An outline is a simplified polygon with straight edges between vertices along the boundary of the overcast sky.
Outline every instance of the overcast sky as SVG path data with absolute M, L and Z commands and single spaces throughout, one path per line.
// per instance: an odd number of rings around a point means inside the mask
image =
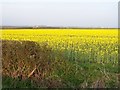
M 118 27 L 118 1 L 120 0 L 2 0 L 0 3 L 2 3 L 2 23 L 5 27 L 5 25 L 20 26 L 27 26 L 41 25 L 56 26 L 69 26 L 88 27 L 112 27 L 110 28 Z

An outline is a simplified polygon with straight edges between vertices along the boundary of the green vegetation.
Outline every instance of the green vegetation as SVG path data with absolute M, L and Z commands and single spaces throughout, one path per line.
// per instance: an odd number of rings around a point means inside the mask
M 47 42 L 42 43 L 38 43 L 30 41 L 15 41 L 9 40 L 11 41 L 4 41 L 2 42 L 3 48 L 2 46 L 3 52 L 2 50 L 3 56 L 2 60 L 3 70 L 3 88 L 116 88 L 119 86 L 118 77 L 119 73 L 118 73 L 117 50 L 117 43 L 111 44 L 109 44 L 110 47 L 104 43 L 95 45 L 90 45 L 84 44 L 86 45 L 81 45 L 83 52 L 74 50 L 74 48 L 67 49 L 63 49 L 63 50 L 58 48 L 54 49 L 47 44 Z M 108 53 L 100 54 L 96 52 L 102 51 L 106 51 L 107 49 Z M 92 52 L 88 50 L 90 47 L 92 50 Z M 87 53 L 85 51 L 87 48 Z

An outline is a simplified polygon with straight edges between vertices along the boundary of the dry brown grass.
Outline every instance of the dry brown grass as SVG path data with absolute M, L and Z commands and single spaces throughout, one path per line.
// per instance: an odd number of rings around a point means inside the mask
M 45 42 L 43 43 L 38 43 L 30 41 L 2 41 L 2 62 L 3 68 L 2 66 L 3 72 L 2 71 L 3 77 L 3 87 L 10 87 L 14 88 L 19 87 L 19 88 L 26 87 L 30 88 L 31 87 L 35 87 L 40 88 L 44 87 L 51 88 L 60 88 L 64 87 L 73 88 L 91 88 L 89 87 L 95 88 L 114 87 L 119 87 L 118 82 L 116 74 L 118 73 L 117 70 L 117 66 L 115 67 L 112 65 L 106 64 L 105 66 L 101 64 L 95 63 L 80 63 L 76 64 L 74 61 L 68 60 L 67 60 L 62 56 L 63 54 L 63 52 L 58 51 L 54 52 Z M 76 71 L 76 66 L 77 64 L 77 69 Z
M 3 41 L 2 44 L 2 50 L 3 56 L 2 60 L 3 70 L 3 76 L 8 76 L 14 78 L 20 78 L 21 80 L 25 80 L 29 78 L 30 79 L 36 82 L 42 83 L 42 82 L 45 78 L 47 75 L 48 77 L 51 72 L 52 72 L 52 68 L 50 58 L 51 49 L 47 47 L 47 44 L 43 43 L 41 45 L 34 42 L 24 41 L 25 42 L 17 41 Z M 46 84 L 49 85 L 49 84 L 50 83 Z

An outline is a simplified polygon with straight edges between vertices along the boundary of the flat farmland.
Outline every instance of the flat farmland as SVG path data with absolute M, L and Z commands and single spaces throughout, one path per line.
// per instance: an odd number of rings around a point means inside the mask
M 42 87 L 50 87 L 54 88 L 58 87 L 81 88 L 102 88 L 115 87 L 115 88 L 119 86 L 118 79 L 119 75 L 118 70 L 118 30 L 116 29 L 3 29 L 1 35 L 0 39 L 2 40 L 2 51 L 3 55 L 2 59 L 3 71 L 3 87 L 37 87 L 41 88 Z M 13 85 L 9 84 L 14 81 Z

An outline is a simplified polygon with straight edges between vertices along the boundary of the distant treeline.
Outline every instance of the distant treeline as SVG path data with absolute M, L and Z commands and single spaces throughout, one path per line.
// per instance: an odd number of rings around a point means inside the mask
M 3 26 L 1 27 L 0 28 L 1 29 L 119 29 L 117 28 L 106 28 L 96 27 L 90 28 L 92 27 L 52 27 L 48 26 L 44 27 L 28 27 L 24 26 L 26 27 L 23 27 L 19 26 L 21 27 L 17 26 Z

